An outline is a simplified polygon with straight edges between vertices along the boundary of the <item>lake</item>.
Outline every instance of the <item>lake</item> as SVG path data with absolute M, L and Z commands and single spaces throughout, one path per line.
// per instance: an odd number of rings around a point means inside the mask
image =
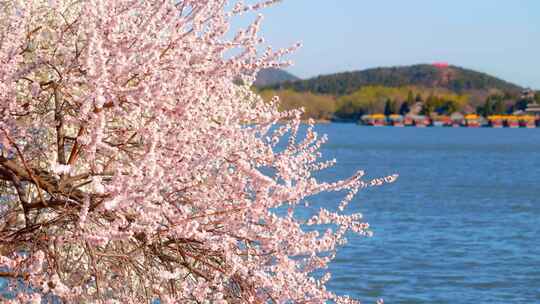
M 321 124 L 316 127 L 319 133 L 328 133 L 329 141 L 322 149 L 323 157 L 338 158 L 337 166 L 320 174 L 324 181 L 347 177 L 357 169 L 364 169 L 370 178 L 397 173 L 401 176 L 395 183 L 362 191 L 350 205 L 348 211 L 360 211 L 375 234 L 370 238 L 352 236 L 347 245 L 340 250 L 337 258 L 330 268 L 333 274 L 329 288 L 339 294 L 348 294 L 367 303 L 373 303 L 381 296 L 388 303 L 540 303 L 540 129 L 509 129 L 423 128 L 362 127 L 352 124 Z M 311 200 L 314 208 L 329 200 L 336 201 L 339 197 L 325 195 Z

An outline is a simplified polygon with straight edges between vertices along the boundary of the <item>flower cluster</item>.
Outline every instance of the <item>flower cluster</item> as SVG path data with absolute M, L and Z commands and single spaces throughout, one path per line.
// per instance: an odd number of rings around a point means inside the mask
M 80 303 L 210 303 L 357 303 L 347 297 L 341 297 L 325 289 L 329 274 L 317 279 L 314 273 L 327 267 L 349 232 L 367 234 L 368 227 L 358 214 L 348 215 L 343 212 L 359 189 L 395 180 L 395 176 L 364 183 L 361 171 L 348 179 L 331 183 L 319 182 L 312 173 L 332 166 L 335 161 L 322 161 L 319 149 L 327 139 L 316 134 L 311 123 L 304 138 L 299 138 L 300 111 L 281 113 L 277 110 L 278 99 L 266 104 L 249 86 L 260 68 L 284 66 L 279 58 L 299 47 L 257 53 L 262 40 L 258 35 L 261 18 L 257 16 L 253 24 L 228 40 L 231 17 L 256 11 L 277 1 L 229 6 L 222 0 L 179 0 L 149 1 L 117 0 L 17 0 L 0 2 L 0 205 L 0 276 L 8 279 L 14 298 L 1 299 L 7 303 L 38 303 L 42 300 Z M 347 191 L 337 213 L 325 208 L 307 222 L 295 217 L 294 212 L 309 197 L 327 191 Z M 306 227 L 323 225 L 328 230 L 321 232 Z

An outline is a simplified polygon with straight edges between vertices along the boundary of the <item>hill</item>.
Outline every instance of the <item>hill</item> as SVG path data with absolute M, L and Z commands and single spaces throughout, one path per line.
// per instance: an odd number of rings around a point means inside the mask
M 394 87 L 415 86 L 427 88 L 440 88 L 447 89 L 457 94 L 484 95 L 491 91 L 496 91 L 513 95 L 519 94 L 524 88 L 487 74 L 456 66 L 440 66 L 424 64 L 410 66 L 390 67 L 383 67 L 351 72 L 323 75 L 305 80 L 299 80 L 275 83 L 266 87 L 272 89 L 290 89 L 301 92 L 307 91 L 317 94 L 328 94 L 338 96 L 350 94 L 365 86 L 379 86 Z
M 267 68 L 269 69 L 264 69 L 259 72 L 257 76 L 256 80 L 254 84 L 257 87 L 265 87 L 269 86 L 278 85 L 285 82 L 295 81 L 299 80 L 299 78 L 286 71 L 279 69 L 271 68 Z

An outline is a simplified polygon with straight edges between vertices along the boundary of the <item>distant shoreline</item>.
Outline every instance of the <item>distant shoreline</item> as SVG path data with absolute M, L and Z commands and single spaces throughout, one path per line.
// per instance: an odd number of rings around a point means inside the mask
M 320 124 L 324 125 L 331 124 L 354 124 L 360 127 L 369 127 L 378 128 L 382 127 L 401 128 L 408 128 L 406 129 L 415 128 L 435 128 L 439 129 L 450 128 L 459 128 L 478 129 L 482 128 L 499 129 L 533 129 L 540 128 L 540 126 L 534 125 L 536 126 L 502 126 L 480 125 L 476 126 L 458 125 L 433 125 L 433 124 L 421 126 L 411 125 L 395 126 L 390 124 L 380 125 L 372 125 L 350 120 L 335 120 L 337 121 L 322 119 L 313 119 L 309 120 L 303 118 L 302 123 L 306 124 L 312 121 L 316 124 Z

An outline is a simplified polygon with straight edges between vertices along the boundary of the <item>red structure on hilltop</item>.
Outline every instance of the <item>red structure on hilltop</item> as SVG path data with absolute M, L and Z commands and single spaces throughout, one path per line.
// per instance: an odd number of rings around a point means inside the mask
M 441 68 L 448 68 L 449 66 L 450 65 L 446 62 L 436 62 L 432 64 L 434 67 Z

